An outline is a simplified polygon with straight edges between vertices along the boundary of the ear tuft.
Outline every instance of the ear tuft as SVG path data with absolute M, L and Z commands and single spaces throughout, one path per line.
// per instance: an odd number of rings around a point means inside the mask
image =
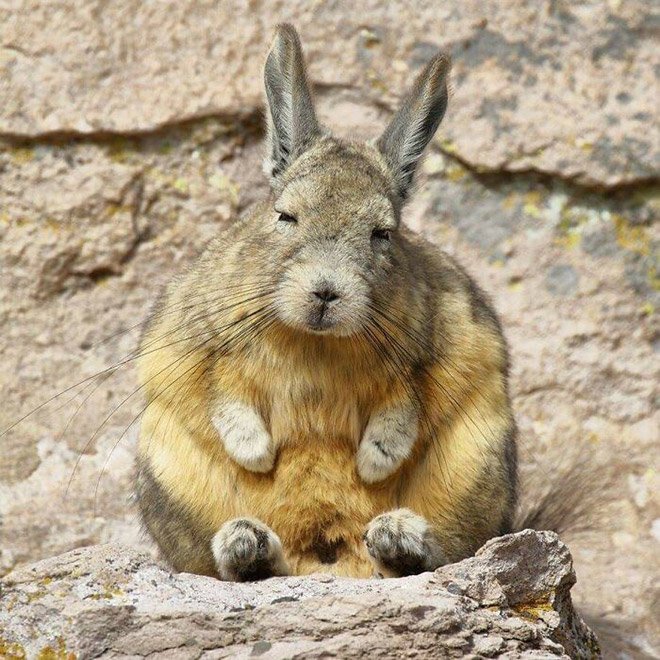
M 306 75 L 303 54 L 298 34 L 292 25 L 282 24 L 277 27 L 274 40 L 265 64 L 264 78 L 267 101 L 267 153 L 263 168 L 269 176 L 275 178 L 285 170 L 294 160 L 310 146 L 320 134 L 319 128 Z
M 408 195 L 416 167 L 423 152 L 435 133 L 445 113 L 448 100 L 448 78 L 451 67 L 451 61 L 448 55 L 439 52 L 427 65 L 417 78 L 412 88 L 388 126 L 376 143 L 394 174 L 400 197 L 404 200 Z

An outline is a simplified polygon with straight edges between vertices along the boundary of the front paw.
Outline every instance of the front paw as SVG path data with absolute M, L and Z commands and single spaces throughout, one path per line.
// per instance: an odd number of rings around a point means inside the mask
M 276 450 L 272 439 L 259 413 L 249 406 L 236 402 L 231 404 L 226 403 L 218 409 L 212 420 L 215 427 L 219 434 L 227 453 L 233 460 L 246 469 L 255 472 L 266 473 L 273 469 L 276 456 Z
M 356 460 L 358 474 L 365 483 L 372 484 L 383 480 L 393 474 L 411 454 L 418 432 L 418 422 L 416 412 L 412 406 L 406 404 L 383 410 L 375 414 L 369 421 L 358 449 Z
M 402 420 L 391 415 L 381 414 L 369 423 L 358 448 L 356 459 L 358 473 L 363 481 L 369 485 L 385 479 L 396 472 L 404 461 L 410 456 L 417 434 L 416 424 L 408 419 Z
M 374 438 L 364 438 L 359 446 L 356 458 L 357 470 L 360 477 L 365 483 L 372 484 L 383 480 L 395 472 L 402 463 L 407 457 L 407 453 L 402 455 L 392 443 Z
M 367 549 L 375 564 L 377 572 L 390 576 L 400 576 L 416 574 L 436 568 L 446 562 L 446 558 L 429 524 L 424 518 L 405 508 L 400 508 L 376 517 L 370 522 L 364 535 L 364 539 Z
M 224 447 L 233 460 L 246 469 L 254 472 L 267 473 L 273 469 L 275 458 L 275 452 L 270 435 L 265 430 L 261 433 L 259 429 L 246 430 L 242 433 L 231 434 L 224 437 Z

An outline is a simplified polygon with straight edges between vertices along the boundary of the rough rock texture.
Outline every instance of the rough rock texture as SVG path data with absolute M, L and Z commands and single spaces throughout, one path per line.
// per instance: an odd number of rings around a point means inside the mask
M 643 130 L 656 112 L 657 98 L 651 1 L 569 3 L 508 0 L 492 4 L 474 0 L 432 1 L 410 2 L 269 2 L 234 0 L 145 3 L 140 0 L 77 2 L 50 1 L 0 5 L 2 85 L 0 89 L 0 132 L 33 136 L 49 132 L 88 133 L 142 131 L 199 116 L 249 114 L 260 104 L 263 49 L 276 23 L 290 18 L 299 26 L 312 59 L 311 76 L 320 86 L 333 88 L 360 87 L 376 102 L 392 101 L 393 93 L 439 46 L 455 54 L 457 95 L 453 116 L 444 127 L 445 146 L 471 165 L 482 169 L 539 170 L 606 186 L 650 178 L 659 163 L 658 139 Z
M 82 658 L 214 658 L 229 657 L 298 658 L 335 657 L 396 658 L 407 657 L 452 658 L 505 656 L 509 658 L 559 657 L 594 658 L 599 656 L 598 642 L 571 606 L 570 590 L 576 579 L 569 551 L 553 533 L 526 531 L 490 541 L 471 559 L 414 577 L 384 580 L 349 580 L 320 575 L 302 578 L 277 578 L 254 584 L 223 583 L 210 578 L 185 574 L 173 575 L 146 554 L 111 544 L 77 550 L 16 570 L 0 582 L 0 652 L 12 657 L 34 657 L 48 649 Z
M 652 122 L 658 92 L 653 70 L 654 3 L 632 0 L 600 2 L 448 0 L 442 3 L 244 3 L 48 2 L 0 0 L 0 430 L 5 428 L 65 388 L 86 379 L 0 437 L 0 572 L 76 547 L 108 541 L 152 547 L 140 535 L 130 497 L 134 428 L 128 428 L 143 407 L 129 358 L 142 322 L 163 283 L 187 264 L 213 234 L 268 192 L 260 171 L 260 71 L 273 22 L 292 19 L 303 34 L 323 120 L 343 135 L 373 136 L 381 129 L 403 86 L 438 45 L 451 49 L 454 60 L 454 91 L 449 110 L 419 178 L 419 191 L 405 219 L 459 258 L 494 299 L 511 345 L 513 370 L 511 383 L 521 435 L 524 503 L 533 503 L 552 481 L 572 488 L 563 471 L 580 460 L 588 472 L 613 474 L 596 504 L 586 510 L 587 533 L 568 535 L 580 579 L 573 593 L 579 607 L 626 641 L 629 656 L 660 654 L 658 572 L 660 568 L 660 486 L 658 475 L 660 351 L 658 255 L 658 134 Z

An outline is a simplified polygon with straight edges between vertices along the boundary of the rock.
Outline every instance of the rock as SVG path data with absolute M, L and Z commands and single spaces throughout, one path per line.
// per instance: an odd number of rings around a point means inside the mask
M 593 0 L 575 5 L 565 2 L 478 3 L 450 0 L 442 4 L 418 2 L 412 12 L 408 2 L 321 3 L 310 12 L 306 2 L 269 3 L 232 0 L 218 4 L 197 0 L 160 2 L 154 5 L 136 0 L 121 0 L 111 3 L 66 1 L 57 3 L 32 1 L 0 9 L 0 134 L 34 138 L 50 134 L 135 133 L 206 116 L 254 117 L 262 101 L 261 68 L 274 25 L 284 20 L 297 24 L 309 55 L 311 76 L 321 94 L 331 96 L 329 114 L 335 117 L 344 110 L 345 91 L 364 107 L 392 106 L 406 83 L 439 47 L 451 52 L 455 61 L 454 96 L 440 139 L 443 148 L 478 170 L 542 171 L 591 184 L 610 186 L 653 178 L 659 162 L 659 144 L 645 128 L 656 112 L 652 0 L 604 3 Z
M 599 658 L 598 642 L 571 606 L 570 591 L 575 579 L 570 553 L 552 532 L 525 531 L 489 541 L 474 557 L 431 573 L 399 579 L 357 580 L 320 576 L 278 578 L 248 584 L 224 583 L 202 576 L 173 574 L 148 555 L 131 548 L 112 545 L 88 547 L 17 569 L 0 582 L 0 650 L 34 657 L 49 650 L 82 658 L 261 657 L 267 658 L 302 657 L 484 657 L 505 656 L 509 658 L 552 657 Z
M 557 264 L 551 268 L 546 277 L 546 288 L 552 293 L 558 296 L 569 296 L 574 293 L 578 284 L 579 278 L 578 274 L 572 266 L 567 264 Z

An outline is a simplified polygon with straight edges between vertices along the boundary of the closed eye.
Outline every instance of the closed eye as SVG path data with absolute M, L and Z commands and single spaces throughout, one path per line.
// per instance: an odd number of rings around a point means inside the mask
M 380 240 L 385 241 L 390 241 L 390 230 L 386 229 L 374 229 L 372 232 L 372 239 Z
M 288 214 L 284 213 L 280 213 L 278 219 L 278 221 L 282 222 L 291 223 L 297 223 L 297 219 L 294 217 Z

